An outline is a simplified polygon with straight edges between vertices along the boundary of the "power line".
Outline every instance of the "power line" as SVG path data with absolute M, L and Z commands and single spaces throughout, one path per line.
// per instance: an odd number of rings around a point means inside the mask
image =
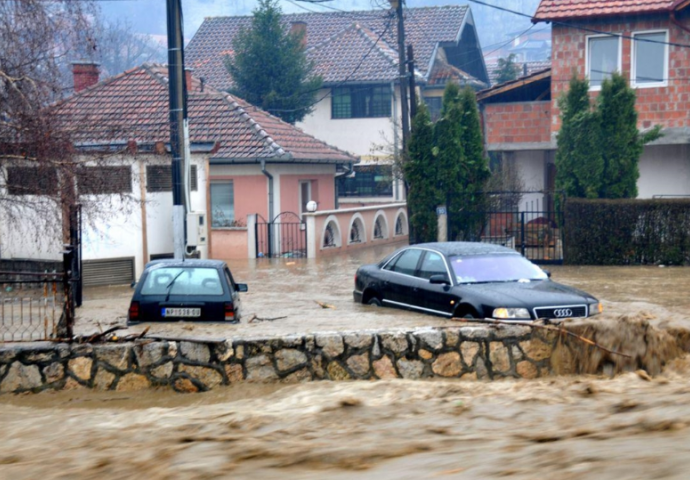
M 684 48 L 690 48 L 690 44 L 686 44 L 641 38 L 630 35 L 608 32 L 572 23 L 561 22 L 554 20 L 546 20 L 554 25 L 556 25 L 576 29 L 596 34 L 627 39 L 634 41 L 665 45 L 674 46 Z M 528 14 L 485 2 L 481 0 L 467 0 L 473 3 L 495 9 L 497 10 L 532 19 L 534 17 Z

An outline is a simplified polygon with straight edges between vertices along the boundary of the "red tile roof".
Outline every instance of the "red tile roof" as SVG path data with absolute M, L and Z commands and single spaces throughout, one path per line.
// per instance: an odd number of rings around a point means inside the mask
M 533 22 L 556 20 L 566 20 L 591 17 L 597 17 L 669 12 L 673 10 L 683 2 L 679 0 L 542 0 L 533 18 Z
M 457 83 L 461 86 L 467 85 L 477 89 L 486 88 L 488 85 L 472 76 L 460 69 L 440 59 L 438 59 L 434 64 L 427 83 L 427 86 L 432 87 L 444 87 L 449 80 Z
M 306 36 L 308 55 L 314 59 L 320 74 L 328 81 L 339 82 L 348 81 L 352 70 L 351 59 L 341 62 L 340 57 L 356 55 L 360 58 L 371 48 L 371 43 L 381 36 L 378 50 L 371 61 L 367 59 L 358 72 L 358 80 L 378 81 L 383 77 L 390 78 L 397 76 L 397 61 L 387 66 L 385 75 L 382 70 L 384 63 L 381 57 L 392 56 L 397 59 L 396 23 L 388 10 L 305 13 L 282 15 L 283 21 L 288 28 L 291 22 L 303 22 L 307 24 Z M 224 65 L 224 58 L 232 53 L 232 41 L 240 29 L 250 27 L 252 17 L 207 17 L 185 50 L 185 58 L 188 65 L 195 69 L 195 74 L 206 79 L 209 83 L 220 89 L 225 90 L 232 86 L 232 80 Z M 417 68 L 422 75 L 427 76 L 435 51 L 439 43 L 457 42 L 469 10 L 467 6 L 454 6 L 411 8 L 405 10 L 405 24 L 406 42 L 413 45 Z M 359 36 L 354 30 L 352 25 L 359 25 Z M 372 72 L 372 78 L 364 77 L 365 72 Z M 369 37 L 370 41 L 362 39 L 362 34 Z M 321 52 L 320 48 L 326 48 L 327 52 Z
M 201 83 L 194 77 L 188 96 L 188 112 L 191 143 L 213 143 L 218 147 L 211 159 L 235 162 L 265 160 L 269 162 L 343 163 L 356 162 L 356 158 L 324 143 L 299 129 L 236 97 L 207 86 L 201 92 Z M 86 145 L 125 143 L 135 140 L 140 146 L 169 141 L 169 124 L 167 67 L 156 65 L 145 65 L 130 70 L 84 90 L 55 106 L 58 116 L 72 131 L 72 138 L 75 143 Z
M 551 67 L 551 61 L 533 61 L 531 62 L 516 62 L 516 65 L 520 68 L 520 72 L 518 78 L 524 77 Z M 499 72 L 499 68 L 498 63 L 487 63 L 487 68 L 491 81 L 491 86 L 497 85 L 497 80 Z

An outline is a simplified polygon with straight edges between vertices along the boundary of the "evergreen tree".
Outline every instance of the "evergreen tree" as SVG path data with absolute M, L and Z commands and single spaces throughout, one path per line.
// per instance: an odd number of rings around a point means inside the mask
M 601 140 L 600 115 L 591 109 L 588 92 L 589 85 L 587 80 L 580 80 L 574 75 L 570 82 L 568 93 L 559 99 L 559 107 L 561 111 L 562 125 L 558 136 L 555 162 L 556 168 L 556 189 L 570 197 L 587 198 L 597 198 L 600 190 L 604 169 L 601 146 Z
M 459 232 L 459 226 L 457 221 L 458 213 L 463 207 L 463 177 L 461 173 L 464 162 L 464 155 L 462 143 L 463 132 L 462 119 L 463 113 L 460 102 L 460 90 L 457 84 L 449 83 L 444 92 L 442 108 L 442 116 L 436 123 L 434 127 L 434 147 L 432 151 L 437 164 L 436 173 L 436 183 L 438 191 L 437 203 L 446 205 L 449 218 L 449 224 L 448 239 L 455 239 Z
M 412 120 L 411 134 L 408 149 L 408 157 L 403 167 L 403 171 L 406 182 L 409 186 L 407 201 L 409 215 L 410 233 L 410 244 L 437 241 L 437 219 L 435 210 L 437 205 L 438 195 L 436 188 L 436 165 L 434 156 L 432 152 L 434 139 L 433 134 L 433 128 L 428 110 L 425 104 L 420 102 L 415 116 Z
M 515 80 L 519 77 L 520 73 L 520 66 L 514 62 L 515 54 L 511 54 L 506 58 L 499 58 L 498 63 L 496 83 L 499 84 L 510 81 Z
M 660 137 L 660 125 L 642 136 L 637 129 L 637 113 L 635 109 L 636 95 L 623 76 L 615 72 L 611 78 L 603 82 L 601 92 L 598 98 L 598 108 L 601 118 L 601 134 L 603 165 L 603 179 L 598 193 L 601 198 L 635 198 L 637 194 L 637 181 L 639 177 L 639 159 L 642 154 L 644 144 Z
M 233 42 L 234 55 L 226 57 L 225 64 L 234 81 L 233 93 L 252 104 L 260 107 L 290 123 L 302 120 L 313 108 L 317 93 L 322 83 L 322 78 L 312 75 L 314 64 L 305 56 L 305 48 L 302 43 L 303 35 L 290 33 L 281 22 L 281 11 L 277 0 L 259 0 L 259 6 L 253 13 L 252 26 L 248 29 L 242 29 L 236 36 Z

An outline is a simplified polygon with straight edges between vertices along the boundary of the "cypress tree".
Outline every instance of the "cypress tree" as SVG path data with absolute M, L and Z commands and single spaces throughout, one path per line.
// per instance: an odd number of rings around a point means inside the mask
M 637 129 L 637 113 L 635 109 L 636 96 L 634 90 L 629 87 L 625 78 L 618 73 L 614 73 L 611 78 L 604 81 L 598 100 L 598 108 L 601 118 L 601 134 L 603 165 L 603 177 L 599 192 L 599 196 L 603 198 L 635 198 L 637 194 L 637 181 L 639 177 L 639 159 L 642 154 L 644 144 L 660 137 L 660 125 L 656 127 L 642 136 Z
M 225 64 L 234 81 L 234 87 L 231 92 L 290 123 L 302 120 L 313 108 L 317 93 L 322 83 L 322 78 L 312 75 L 314 64 L 305 56 L 305 47 L 301 44 L 304 36 L 290 33 L 281 22 L 281 10 L 276 0 L 259 0 L 259 4 L 253 15 L 251 28 L 240 30 L 233 42 L 234 55 L 226 57 Z
M 568 92 L 558 100 L 561 111 L 562 124 L 557 141 L 557 149 L 555 161 L 556 169 L 556 190 L 564 192 L 568 197 L 589 198 L 597 198 L 601 184 L 604 169 L 601 148 L 601 138 L 600 117 L 597 112 L 591 110 L 588 92 L 589 84 L 587 80 L 580 80 L 574 75 L 570 82 Z
M 437 204 L 438 194 L 436 190 L 436 165 L 435 158 L 432 153 L 434 138 L 433 128 L 428 110 L 425 104 L 420 102 L 415 116 L 412 120 L 411 134 L 408 149 L 408 157 L 403 166 L 403 171 L 406 182 L 409 186 L 407 201 L 408 207 L 411 239 L 409 243 L 431 242 L 437 240 L 437 219 L 435 211 Z

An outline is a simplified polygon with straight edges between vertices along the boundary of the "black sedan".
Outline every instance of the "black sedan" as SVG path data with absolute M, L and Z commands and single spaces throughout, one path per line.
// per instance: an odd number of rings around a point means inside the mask
M 485 318 L 508 320 L 524 320 L 587 317 L 600 313 L 603 307 L 596 298 L 582 291 L 553 282 L 545 272 L 512 249 L 484 243 L 458 242 L 420 244 L 403 248 L 393 253 L 377 264 L 361 266 L 356 273 L 354 296 L 355 301 L 371 305 L 396 307 L 448 317 Z
M 187 320 L 237 323 L 240 319 L 240 301 L 239 292 L 247 292 L 247 284 L 235 283 L 230 271 L 225 262 L 214 260 L 166 260 L 153 261 L 147 264 L 135 289 L 128 313 L 128 325 L 146 322 Z

